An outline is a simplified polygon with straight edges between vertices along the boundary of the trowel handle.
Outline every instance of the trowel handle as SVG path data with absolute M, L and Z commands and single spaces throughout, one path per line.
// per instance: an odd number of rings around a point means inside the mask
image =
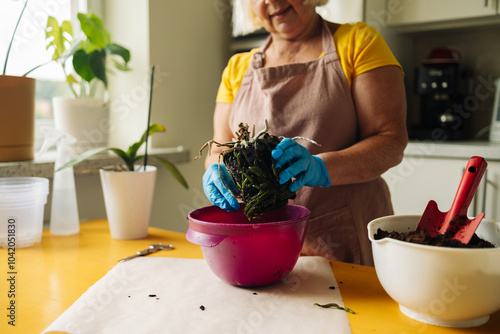
M 467 165 L 461 181 L 458 188 L 455 198 L 448 214 L 450 214 L 452 218 L 457 215 L 460 216 L 467 215 L 467 211 L 470 204 L 480 182 L 485 172 L 487 164 L 483 157 L 474 156 L 469 161 Z

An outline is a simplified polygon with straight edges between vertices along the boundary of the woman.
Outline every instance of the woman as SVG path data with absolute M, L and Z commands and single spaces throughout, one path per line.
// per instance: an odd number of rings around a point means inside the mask
M 360 264 L 373 265 L 370 243 L 367 236 L 366 224 L 372 219 L 393 213 L 388 189 L 380 175 L 400 162 L 407 142 L 406 121 L 406 105 L 402 69 L 379 34 L 372 28 L 363 23 L 341 25 L 325 21 L 315 11 L 315 6 L 325 4 L 325 0 L 247 0 L 253 24 L 263 26 L 270 34 L 263 47 L 232 57 L 223 73 L 214 115 L 214 140 L 218 142 L 230 142 L 240 122 L 263 127 L 265 118 L 269 121 L 270 133 L 286 137 L 303 136 L 317 141 L 321 147 L 305 142 L 298 143 L 289 139 L 284 140 L 271 152 L 279 165 L 292 164 L 280 173 L 280 183 L 293 179 L 290 190 L 297 190 L 297 197 L 292 203 L 306 206 L 312 213 L 302 253 L 306 255 L 320 255 L 330 259 Z M 203 178 L 205 193 L 212 202 L 227 210 L 238 209 L 238 202 L 221 184 L 217 163 L 218 155 L 222 149 L 214 146 L 206 161 L 207 170 Z M 222 176 L 228 180 L 227 170 L 221 168 Z

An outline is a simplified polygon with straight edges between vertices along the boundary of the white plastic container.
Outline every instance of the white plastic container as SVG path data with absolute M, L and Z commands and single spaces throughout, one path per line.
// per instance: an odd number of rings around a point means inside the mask
M 47 178 L 29 177 L 9 177 L 7 178 L 0 178 L 0 246 L 3 248 L 20 248 L 32 246 L 37 242 L 41 242 L 43 226 L 43 217 L 44 209 L 49 191 L 49 182 Z

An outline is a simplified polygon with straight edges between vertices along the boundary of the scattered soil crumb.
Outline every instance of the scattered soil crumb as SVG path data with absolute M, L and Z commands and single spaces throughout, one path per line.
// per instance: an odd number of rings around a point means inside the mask
M 156 297 L 156 294 L 151 294 L 147 297 Z
M 335 286 L 331 286 L 328 288 L 334 290 L 336 287 Z
M 205 306 L 201 305 L 199 308 L 203 311 L 205 310 Z

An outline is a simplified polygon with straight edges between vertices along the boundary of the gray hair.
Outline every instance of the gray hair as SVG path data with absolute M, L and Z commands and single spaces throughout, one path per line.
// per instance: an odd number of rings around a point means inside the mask
M 233 15 L 232 19 L 233 25 L 233 36 L 244 35 L 253 32 L 257 30 L 263 26 L 259 19 L 255 14 L 252 9 L 250 3 L 251 0 L 233 0 Z M 316 6 L 322 6 L 326 4 L 329 0 L 304 0 L 304 4 Z

